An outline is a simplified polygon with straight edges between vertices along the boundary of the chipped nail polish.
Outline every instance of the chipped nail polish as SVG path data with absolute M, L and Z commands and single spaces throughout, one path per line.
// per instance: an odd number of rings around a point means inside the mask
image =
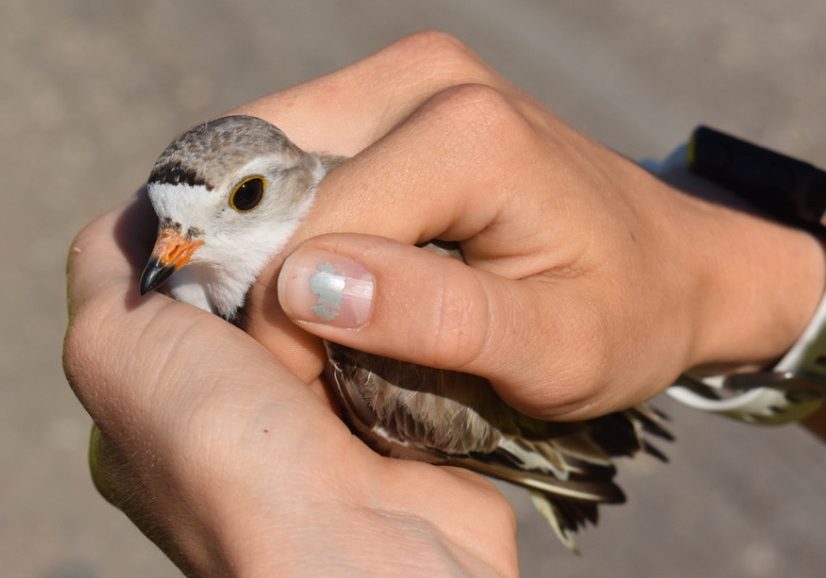
M 279 299 L 287 314 L 296 319 L 347 328 L 356 328 L 366 324 L 371 313 L 374 284 L 373 277 L 360 263 L 339 255 L 311 250 L 304 250 L 291 256 L 285 261 L 279 280 Z

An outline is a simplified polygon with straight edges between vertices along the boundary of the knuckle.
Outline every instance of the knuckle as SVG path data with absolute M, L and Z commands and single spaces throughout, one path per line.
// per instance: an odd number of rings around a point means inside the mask
M 392 45 L 390 49 L 408 56 L 418 59 L 424 58 L 431 62 L 435 58 L 441 63 L 445 62 L 467 64 L 478 61 L 475 55 L 462 41 L 447 33 L 439 30 L 428 29 L 416 32 L 401 39 Z
M 474 151 L 501 157 L 513 155 L 515 151 L 523 151 L 531 150 L 529 145 L 536 140 L 536 132 L 526 117 L 520 112 L 507 95 L 488 85 L 476 83 L 467 83 L 450 87 L 439 92 L 430 102 L 431 109 L 436 116 L 435 121 L 440 125 L 450 127 L 454 136 L 458 138 Z
M 433 105 L 452 117 L 457 116 L 467 122 L 474 120 L 478 122 L 502 119 L 507 117 L 513 109 L 505 95 L 495 88 L 481 83 L 464 83 L 446 88 L 438 93 L 433 100 Z
M 460 40 L 446 33 L 435 30 L 424 30 L 400 39 L 380 53 L 380 58 L 388 60 L 393 64 L 392 69 L 396 78 L 399 70 L 404 70 L 414 82 L 417 90 L 424 86 L 429 87 L 428 93 L 432 95 L 444 88 L 465 83 L 477 83 L 495 86 L 500 86 L 507 83 L 466 45 Z

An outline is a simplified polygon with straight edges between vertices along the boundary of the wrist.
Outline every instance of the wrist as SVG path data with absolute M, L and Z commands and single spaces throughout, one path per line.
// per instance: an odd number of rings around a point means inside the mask
M 799 337 L 811 319 L 823 296 L 826 273 L 822 244 L 808 232 L 727 208 L 692 199 L 695 204 L 695 271 L 701 282 L 701 293 L 697 302 L 700 309 L 696 331 L 695 365 L 734 368 L 742 366 L 765 366 L 771 364 L 786 352 Z

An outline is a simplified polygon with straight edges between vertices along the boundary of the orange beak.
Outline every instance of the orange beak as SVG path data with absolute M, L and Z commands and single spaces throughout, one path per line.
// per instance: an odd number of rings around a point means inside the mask
M 186 265 L 190 260 L 196 249 L 204 244 L 203 240 L 190 240 L 174 229 L 163 229 L 157 239 L 150 258 L 142 274 L 140 282 L 140 291 L 142 295 L 158 287 L 168 279 L 172 274 Z

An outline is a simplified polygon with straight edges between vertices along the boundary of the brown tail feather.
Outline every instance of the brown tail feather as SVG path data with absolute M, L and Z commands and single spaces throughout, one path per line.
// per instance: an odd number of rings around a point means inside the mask
M 625 496 L 621 489 L 610 480 L 595 481 L 591 480 L 579 480 L 572 478 L 568 480 L 560 480 L 549 474 L 523 470 L 518 470 L 509 466 L 486 460 L 472 459 L 457 457 L 449 457 L 444 460 L 446 464 L 461 467 L 482 473 L 556 498 L 596 503 L 621 503 L 625 501 Z

